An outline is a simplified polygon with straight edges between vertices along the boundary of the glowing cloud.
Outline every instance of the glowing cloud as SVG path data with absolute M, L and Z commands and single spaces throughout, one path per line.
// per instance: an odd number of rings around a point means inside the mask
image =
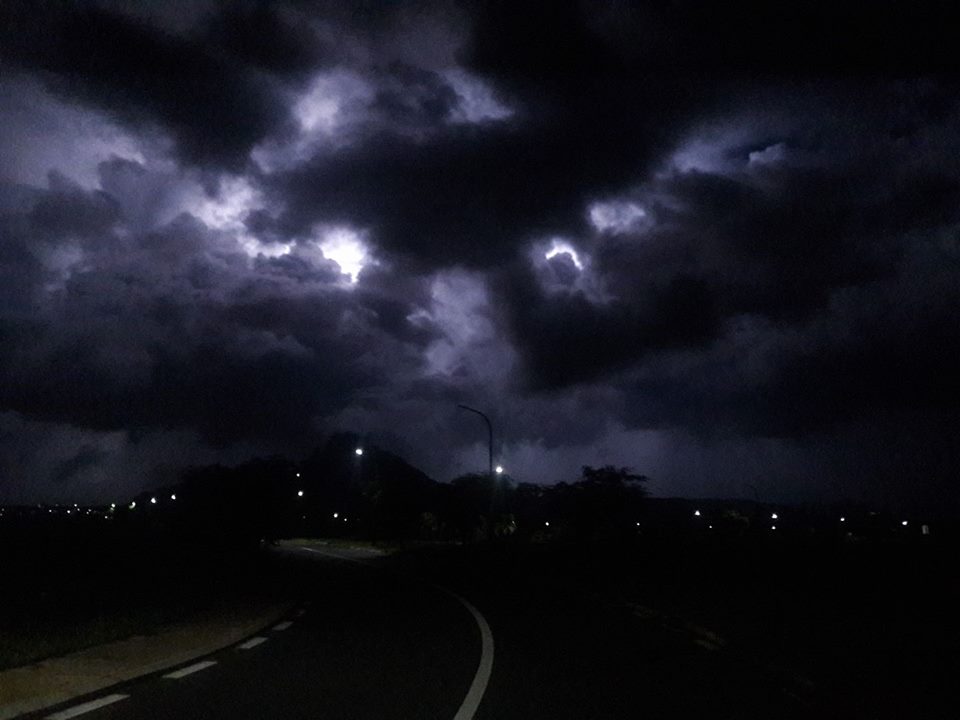
M 569 254 L 574 264 L 579 270 L 583 270 L 583 265 L 577 252 L 570 243 L 564 240 L 554 239 L 551 243 L 550 249 L 545 254 L 545 258 L 549 260 L 560 254 Z
M 502 120 L 512 116 L 513 111 L 498 101 L 492 89 L 480 79 L 459 68 L 454 68 L 446 71 L 442 74 L 458 96 L 459 102 L 451 114 L 450 121 L 458 123 L 477 123 Z
M 598 202 L 591 205 L 588 212 L 590 221 L 597 230 L 601 232 L 609 231 L 615 234 L 624 233 L 634 228 L 640 220 L 646 217 L 647 213 L 643 208 L 633 202 L 625 201 L 612 201 L 610 202 Z
M 363 267 L 369 263 L 368 251 L 357 232 L 347 228 L 339 227 L 328 230 L 319 244 L 325 258 L 334 261 L 340 268 L 341 272 L 349 277 L 351 283 L 355 283 Z
M 374 98 L 374 92 L 367 82 L 355 74 L 341 71 L 333 73 L 322 74 L 315 79 L 310 88 L 295 104 L 294 113 L 300 124 L 302 131 L 306 133 L 332 133 L 344 119 L 344 115 L 352 109 L 368 104 Z

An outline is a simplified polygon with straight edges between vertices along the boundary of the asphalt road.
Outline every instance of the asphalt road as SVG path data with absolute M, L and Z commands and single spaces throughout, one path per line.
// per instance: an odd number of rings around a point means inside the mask
M 468 695 L 479 701 L 476 719 L 541 718 L 785 718 L 809 716 L 809 709 L 795 702 L 776 679 L 647 622 L 640 622 L 629 610 L 591 601 L 589 592 L 563 592 L 560 585 L 534 577 L 501 577 L 499 581 L 466 567 L 446 576 L 456 594 L 405 573 L 300 550 L 285 562 L 302 581 L 304 603 L 286 621 L 245 642 L 171 671 L 138 680 L 36 715 L 63 720 L 89 703 L 105 703 L 78 716 L 95 720 L 253 718 L 461 719 L 472 716 Z M 489 683 L 477 681 L 482 656 L 493 663 Z M 488 622 L 493 641 L 484 651 L 480 626 Z

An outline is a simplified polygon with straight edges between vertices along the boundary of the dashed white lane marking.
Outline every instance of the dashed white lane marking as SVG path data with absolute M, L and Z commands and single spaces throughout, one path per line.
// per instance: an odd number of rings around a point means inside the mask
M 267 637 L 258 637 L 251 638 L 251 639 L 243 643 L 238 646 L 239 649 L 250 649 L 259 645 L 267 641 Z
M 437 585 L 431 586 L 454 598 L 463 605 L 473 617 L 481 634 L 481 656 L 478 668 L 466 696 L 456 714 L 453 720 L 472 720 L 477 712 L 490 678 L 492 671 L 494 656 L 494 643 L 492 633 L 487 622 L 480 612 L 468 601 L 456 593 L 444 587 Z M 307 551 L 348 562 L 370 565 L 367 561 L 312 548 L 303 548 Z
M 130 696 L 123 694 L 111 694 L 95 700 L 75 706 L 59 712 L 47 716 L 47 720 L 67 720 L 116 702 L 125 699 Z
M 202 661 L 187 667 L 165 675 L 162 677 L 170 679 L 179 679 L 217 664 L 216 661 L 209 660 L 207 661 Z
M 275 631 L 282 631 L 288 629 L 293 623 L 290 621 L 287 621 L 279 623 L 272 628 Z

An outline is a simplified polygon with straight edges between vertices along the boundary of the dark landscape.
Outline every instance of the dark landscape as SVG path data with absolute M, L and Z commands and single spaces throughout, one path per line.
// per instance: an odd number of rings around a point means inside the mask
M 726 718 L 948 719 L 960 716 L 955 689 L 960 670 L 960 66 L 953 3 L 896 0 L 771 3 L 657 0 L 0 0 L 0 720 L 180 720 Z

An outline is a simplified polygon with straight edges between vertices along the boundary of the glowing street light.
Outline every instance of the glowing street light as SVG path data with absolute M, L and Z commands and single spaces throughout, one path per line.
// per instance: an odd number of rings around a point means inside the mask
M 129 506 L 130 511 L 131 510 L 135 509 L 136 505 L 136 501 L 132 501 Z
M 775 520 L 778 519 L 778 514 L 775 512 L 771 514 L 771 519 Z
M 151 504 L 156 504 L 157 502 L 157 501 L 156 497 L 151 497 L 151 501 L 150 499 Z
M 905 527 L 908 525 L 908 521 L 907 520 L 903 520 L 901 523 L 901 525 Z
M 544 527 L 548 527 L 550 526 L 550 522 L 549 521 L 545 521 L 544 525 L 546 526 Z
M 841 516 L 840 518 L 840 522 L 842 523 L 846 520 L 844 516 Z
M 495 473 L 497 474 L 501 474 L 505 471 L 501 465 L 497 465 L 495 468 Z
M 297 478 L 301 477 L 301 473 L 300 472 L 296 472 L 295 475 Z
M 336 519 L 339 517 L 339 513 L 338 512 L 334 512 L 333 514 L 333 518 Z
M 775 525 L 773 525 L 772 527 L 771 525 L 771 530 L 774 531 L 777 529 Z
M 298 490 L 297 495 L 299 497 L 303 497 L 304 493 L 304 491 L 302 490 Z
M 355 450 L 355 454 L 358 456 L 362 456 L 364 453 L 364 451 L 362 447 L 357 447 Z
M 695 510 L 694 512 L 694 516 L 699 517 L 701 516 L 701 512 L 699 510 Z

